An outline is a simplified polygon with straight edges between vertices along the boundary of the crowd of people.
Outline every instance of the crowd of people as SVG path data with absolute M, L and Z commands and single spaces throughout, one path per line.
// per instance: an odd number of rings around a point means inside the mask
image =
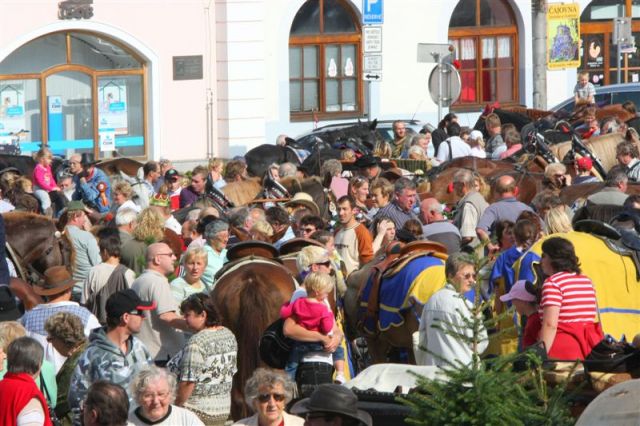
M 336 212 L 332 218 L 323 217 L 314 198 L 300 191 L 287 202 L 266 207 L 238 207 L 224 213 L 203 201 L 207 192 L 247 178 L 247 166 L 240 158 L 226 163 L 216 159 L 183 175 L 166 160 L 145 162 L 138 179 L 112 181 L 86 157 L 72 154 L 66 174 L 53 176 L 51 151 L 44 147 L 37 153 L 32 185 L 20 197 L 3 199 L 2 210 L 23 209 L 57 217 L 61 211 L 66 217 L 66 232 L 76 251 L 71 264 L 49 268 L 33 289 L 43 302 L 23 313 L 12 293 L 0 287 L 0 360 L 7 358 L 0 371 L 0 418 L 4 424 L 50 424 L 54 418 L 65 424 L 146 424 L 223 425 L 228 421 L 231 407 L 231 387 L 237 368 L 238 337 L 226 328 L 210 294 L 216 285 L 216 274 L 228 262 L 227 251 L 244 239 L 270 243 L 277 249 L 298 238 L 307 245 L 296 256 L 299 288 L 280 310 L 284 334 L 295 341 L 283 372 L 258 368 L 244 387 L 245 402 L 256 414 L 235 424 L 244 425 L 295 425 L 317 421 L 342 417 L 342 424 L 372 424 L 369 416 L 357 410 L 353 393 L 338 385 L 345 382 L 344 332 L 328 302 L 331 293 L 344 297 L 346 279 L 369 262 L 382 259 L 399 244 L 425 239 L 442 244 L 449 256 L 444 266 L 446 283 L 422 308 L 414 355 L 418 364 L 441 366 L 470 362 L 487 347 L 487 330 L 480 328 L 479 345 L 472 348 L 467 340 L 472 291 L 480 291 L 485 298 L 497 292 L 499 301 L 528 319 L 521 333 L 521 349 L 541 342 L 551 358 L 584 359 L 603 336 L 598 320 L 594 284 L 583 274 L 573 246 L 561 233 L 570 232 L 575 206 L 564 205 L 558 196 L 561 188 L 597 180 L 588 156 L 577 161 L 573 183 L 565 165 L 552 163 L 545 171 L 544 189 L 528 205 L 517 200 L 517 180 L 506 174 L 488 185 L 479 174 L 462 168 L 453 175 L 452 187 L 457 201 L 452 214 L 434 196 L 418 197 L 424 189 L 409 175 L 383 172 L 379 156 L 361 156 L 345 171 L 340 160 L 326 160 L 320 172 L 328 181 Z M 480 132 L 460 128 L 455 114 L 448 114 L 435 131 L 409 137 L 403 122 L 394 123 L 394 142 L 376 147 L 376 154 L 423 160 L 434 166 L 462 155 L 505 159 L 521 150 L 520 134 L 493 114 L 486 118 L 487 142 Z M 589 205 L 615 205 L 637 215 L 640 198 L 624 194 L 628 181 L 637 179 L 638 150 L 632 142 L 622 142 L 616 150 L 619 164 L 606 175 L 605 188 L 589 196 Z M 542 245 L 541 267 L 546 279 L 541 287 L 516 279 L 513 263 L 539 239 L 552 234 Z M 269 166 L 268 178 L 275 181 L 302 174 L 293 163 Z M 480 286 L 474 253 L 494 259 L 487 282 Z M 295 404 L 290 415 L 283 407 L 299 393 L 311 397 Z M 57 196 L 66 198 L 64 210 L 55 209 Z M 435 157 L 427 158 L 428 144 L 433 144 Z

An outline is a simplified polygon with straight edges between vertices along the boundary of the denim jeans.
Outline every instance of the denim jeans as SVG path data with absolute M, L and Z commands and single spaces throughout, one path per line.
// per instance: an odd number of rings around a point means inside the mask
M 289 375 L 292 380 L 295 380 L 296 376 L 296 371 L 300 362 L 305 355 L 310 352 L 321 352 L 325 349 L 322 344 L 317 342 L 295 342 L 293 347 L 290 353 L 288 361 L 284 371 Z M 343 346 L 339 346 L 332 355 L 333 362 L 345 359 Z
M 332 383 L 334 369 L 332 365 L 321 362 L 304 362 L 298 367 L 296 375 L 296 382 L 301 397 L 309 397 L 318 385 L 328 383 Z

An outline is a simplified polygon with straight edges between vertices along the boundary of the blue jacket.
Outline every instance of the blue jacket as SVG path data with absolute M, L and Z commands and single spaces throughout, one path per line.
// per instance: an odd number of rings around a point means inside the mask
M 93 175 L 84 184 L 80 182 L 78 175 L 74 175 L 73 180 L 75 184 L 75 191 L 73 195 L 73 200 L 81 200 L 87 206 L 96 210 L 101 213 L 106 213 L 109 211 L 111 202 L 110 183 L 109 179 L 103 171 L 95 167 L 93 169 Z M 106 185 L 106 191 L 107 205 L 103 205 L 100 199 L 100 193 L 97 188 L 97 187 L 100 182 L 104 182 Z

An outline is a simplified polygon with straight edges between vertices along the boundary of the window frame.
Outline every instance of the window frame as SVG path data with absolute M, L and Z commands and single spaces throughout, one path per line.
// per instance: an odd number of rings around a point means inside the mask
M 43 146 L 48 143 L 48 115 L 46 83 L 47 77 L 65 71 L 73 71 L 86 74 L 91 78 L 93 129 L 93 150 L 94 158 L 99 159 L 103 158 L 100 151 L 98 118 L 98 90 L 97 83 L 99 77 L 115 77 L 132 75 L 141 76 L 142 94 L 142 125 L 144 142 L 142 155 L 130 157 L 136 159 L 147 159 L 149 147 L 148 130 L 148 75 L 146 62 L 142 57 L 121 42 L 103 34 L 85 30 L 78 30 L 74 29 L 48 33 L 38 38 L 48 37 L 60 33 L 65 34 L 66 63 L 54 66 L 37 73 L 7 74 L 0 74 L 0 81 L 9 80 L 31 79 L 39 81 L 40 99 L 41 128 L 42 134 L 41 138 Z M 78 33 L 85 34 L 105 39 L 124 50 L 140 63 L 140 68 L 101 70 L 94 69 L 87 66 L 74 63 L 72 56 L 71 36 Z M 38 39 L 29 40 L 25 45 Z
M 603 35 L 603 65 L 602 72 L 604 76 L 604 82 L 602 86 L 617 84 L 617 81 L 612 81 L 611 74 L 616 72 L 617 68 L 610 63 L 610 56 L 615 53 L 610 49 L 617 49 L 611 40 L 613 29 L 613 23 L 609 20 L 604 20 L 582 21 L 583 15 L 593 2 L 589 2 L 583 10 L 580 17 L 580 33 L 582 39 L 587 35 Z M 623 54 L 623 60 L 621 64 L 621 83 L 630 83 L 629 78 L 629 73 L 635 71 L 640 73 L 640 66 L 629 67 L 628 62 L 628 57 Z M 592 69 L 586 67 L 585 57 L 587 53 L 586 47 L 584 47 L 580 59 L 581 62 L 578 68 L 578 72 L 588 72 L 591 74 Z M 632 17 L 632 0 L 624 0 L 619 3 L 624 3 L 625 7 L 625 17 Z M 632 33 L 640 33 L 640 18 L 632 19 Z
M 508 106 L 519 105 L 519 35 L 516 18 L 513 9 L 508 1 L 504 1 L 510 13 L 514 25 L 480 26 L 481 15 L 480 0 L 475 0 L 476 6 L 475 27 L 449 27 L 448 32 L 448 40 L 473 39 L 476 47 L 475 69 L 476 97 L 474 102 L 461 103 L 458 101 L 452 104 L 451 109 L 458 112 L 473 111 L 480 109 L 488 102 L 493 102 L 497 101 L 504 106 Z M 497 73 L 500 70 L 512 70 L 513 74 L 512 87 L 512 100 L 502 100 L 496 99 L 489 101 L 482 101 L 482 95 L 483 91 L 482 72 L 484 69 L 493 71 Z M 509 68 L 497 66 L 497 60 L 495 66 L 484 67 L 482 63 L 483 59 L 482 42 L 482 38 L 492 38 L 497 41 L 497 37 L 510 37 L 511 43 L 513 65 Z
M 309 111 L 293 112 L 289 103 L 290 121 L 309 121 L 333 119 L 361 117 L 364 113 L 364 103 L 363 76 L 362 27 L 359 19 L 352 7 L 343 0 L 337 0 L 350 15 L 355 27 L 355 33 L 338 33 L 324 34 L 324 0 L 319 0 L 320 33 L 316 34 L 292 36 L 290 32 L 288 48 L 297 47 L 302 50 L 305 46 L 316 46 L 318 50 L 318 77 L 314 78 L 318 81 L 318 97 L 319 111 Z M 356 89 L 356 109 L 349 111 L 326 112 L 326 93 L 325 86 L 327 80 L 344 80 L 344 77 L 332 78 L 327 76 L 325 56 L 325 47 L 329 45 L 343 45 L 350 44 L 355 46 L 355 56 L 354 60 Z M 291 90 L 291 81 L 297 81 L 304 82 L 304 68 L 301 68 L 301 77 L 293 80 L 289 75 L 289 90 Z M 342 91 L 338 92 L 340 100 Z

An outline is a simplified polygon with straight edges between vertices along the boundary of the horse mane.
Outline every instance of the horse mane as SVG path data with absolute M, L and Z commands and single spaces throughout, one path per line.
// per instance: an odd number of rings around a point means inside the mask
M 583 143 L 588 148 L 601 160 L 606 171 L 608 172 L 611 168 L 617 164 L 616 157 L 616 146 L 625 139 L 621 133 L 613 133 L 594 137 Z
M 258 325 L 263 324 L 265 328 L 275 320 L 271 309 L 267 309 L 268 306 L 280 306 L 282 301 L 274 290 L 274 285 L 270 283 L 269 278 L 248 268 L 241 276 L 237 283 L 243 283 L 243 288 L 239 291 L 240 309 L 236 330 L 242 331 L 236 334 L 238 346 L 238 358 L 243 357 L 243 362 L 238 361 L 238 366 L 242 365 L 243 369 L 239 368 L 236 377 L 239 382 L 240 389 L 243 389 L 244 385 L 253 372 L 261 363 L 259 358 L 258 351 L 249 351 L 251 347 L 256 347 L 264 331 Z

